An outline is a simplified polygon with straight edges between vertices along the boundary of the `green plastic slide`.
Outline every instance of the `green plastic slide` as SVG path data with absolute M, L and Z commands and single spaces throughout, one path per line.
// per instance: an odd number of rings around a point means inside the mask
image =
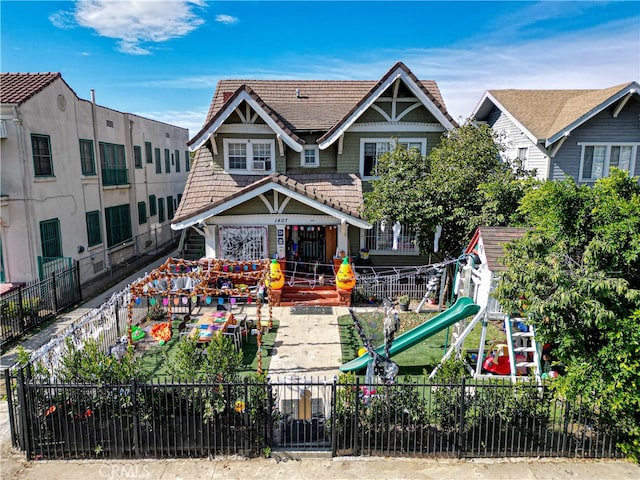
M 480 310 L 480 306 L 474 303 L 472 299 L 468 297 L 460 297 L 451 307 L 425 322 L 402 334 L 395 338 L 390 349 L 390 355 L 393 356 L 406 350 L 427 339 L 450 326 L 470 316 L 474 315 Z M 370 359 L 368 352 L 351 361 L 344 364 L 340 367 L 340 372 L 346 372 L 359 370 L 366 367 Z M 384 344 L 374 350 L 379 354 L 384 355 Z

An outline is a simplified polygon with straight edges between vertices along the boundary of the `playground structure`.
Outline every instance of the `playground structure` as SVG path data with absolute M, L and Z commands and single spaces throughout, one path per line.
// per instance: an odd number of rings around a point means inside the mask
M 452 343 L 430 375 L 432 379 L 443 363 L 453 355 L 463 360 L 473 378 L 493 377 L 497 375 L 510 377 L 512 381 L 534 379 L 541 382 L 541 349 L 535 338 L 535 326 L 527 324 L 527 318 L 506 314 L 491 294 L 504 267 L 497 261 L 502 255 L 504 244 L 523 235 L 525 230 L 505 227 L 480 227 L 476 232 L 469 246 L 457 260 L 454 281 L 454 296 L 458 298 L 451 307 L 393 340 L 375 348 L 367 346 L 367 352 L 339 367 L 342 372 L 356 371 L 364 368 L 373 362 L 380 362 L 380 358 L 391 363 L 391 357 L 419 343 L 448 328 L 453 327 Z M 490 321 L 499 322 L 504 326 L 505 338 L 487 348 L 487 329 Z M 463 354 L 463 346 L 470 348 L 464 342 L 475 328 L 482 328 L 477 350 L 469 360 Z M 420 311 L 429 294 L 440 287 L 442 301 L 444 263 L 438 266 L 440 275 L 434 277 L 416 311 Z M 471 322 L 466 323 L 466 319 L 472 316 Z

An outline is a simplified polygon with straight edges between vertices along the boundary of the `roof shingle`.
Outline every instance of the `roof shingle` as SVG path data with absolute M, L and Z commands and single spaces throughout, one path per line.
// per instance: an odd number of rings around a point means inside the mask
M 56 80 L 62 77 L 60 73 L 49 72 L 45 73 L 0 73 L 0 103 L 5 104 L 15 104 L 20 105 L 22 104 Z

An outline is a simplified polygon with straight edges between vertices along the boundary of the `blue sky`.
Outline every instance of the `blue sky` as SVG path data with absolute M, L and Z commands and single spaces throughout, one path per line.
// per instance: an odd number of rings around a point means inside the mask
M 542 89 L 565 88 L 602 88 L 640 79 L 640 1 L 603 2 L 476 2 L 290 1 L 284 2 L 149 0 L 130 1 L 96 0 L 73 2 L 1 0 L 1 71 L 6 72 L 59 72 L 79 97 L 87 99 L 94 88 L 98 104 L 189 128 L 192 137 L 202 125 L 217 82 L 222 78 L 277 79 L 355 79 L 378 80 L 396 61 L 403 61 L 420 79 L 436 79 L 453 118 L 467 118 L 485 90 L 507 88 Z

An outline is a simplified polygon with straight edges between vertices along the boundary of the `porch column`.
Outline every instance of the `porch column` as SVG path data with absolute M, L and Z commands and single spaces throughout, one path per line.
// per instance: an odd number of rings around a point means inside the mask
M 217 238 L 219 233 L 217 225 L 210 225 L 206 224 L 202 226 L 205 234 L 205 258 L 217 258 Z
M 344 219 L 339 226 L 337 232 L 337 252 L 344 251 L 347 256 L 351 255 L 350 254 L 349 249 L 349 245 L 348 230 L 349 226 Z

